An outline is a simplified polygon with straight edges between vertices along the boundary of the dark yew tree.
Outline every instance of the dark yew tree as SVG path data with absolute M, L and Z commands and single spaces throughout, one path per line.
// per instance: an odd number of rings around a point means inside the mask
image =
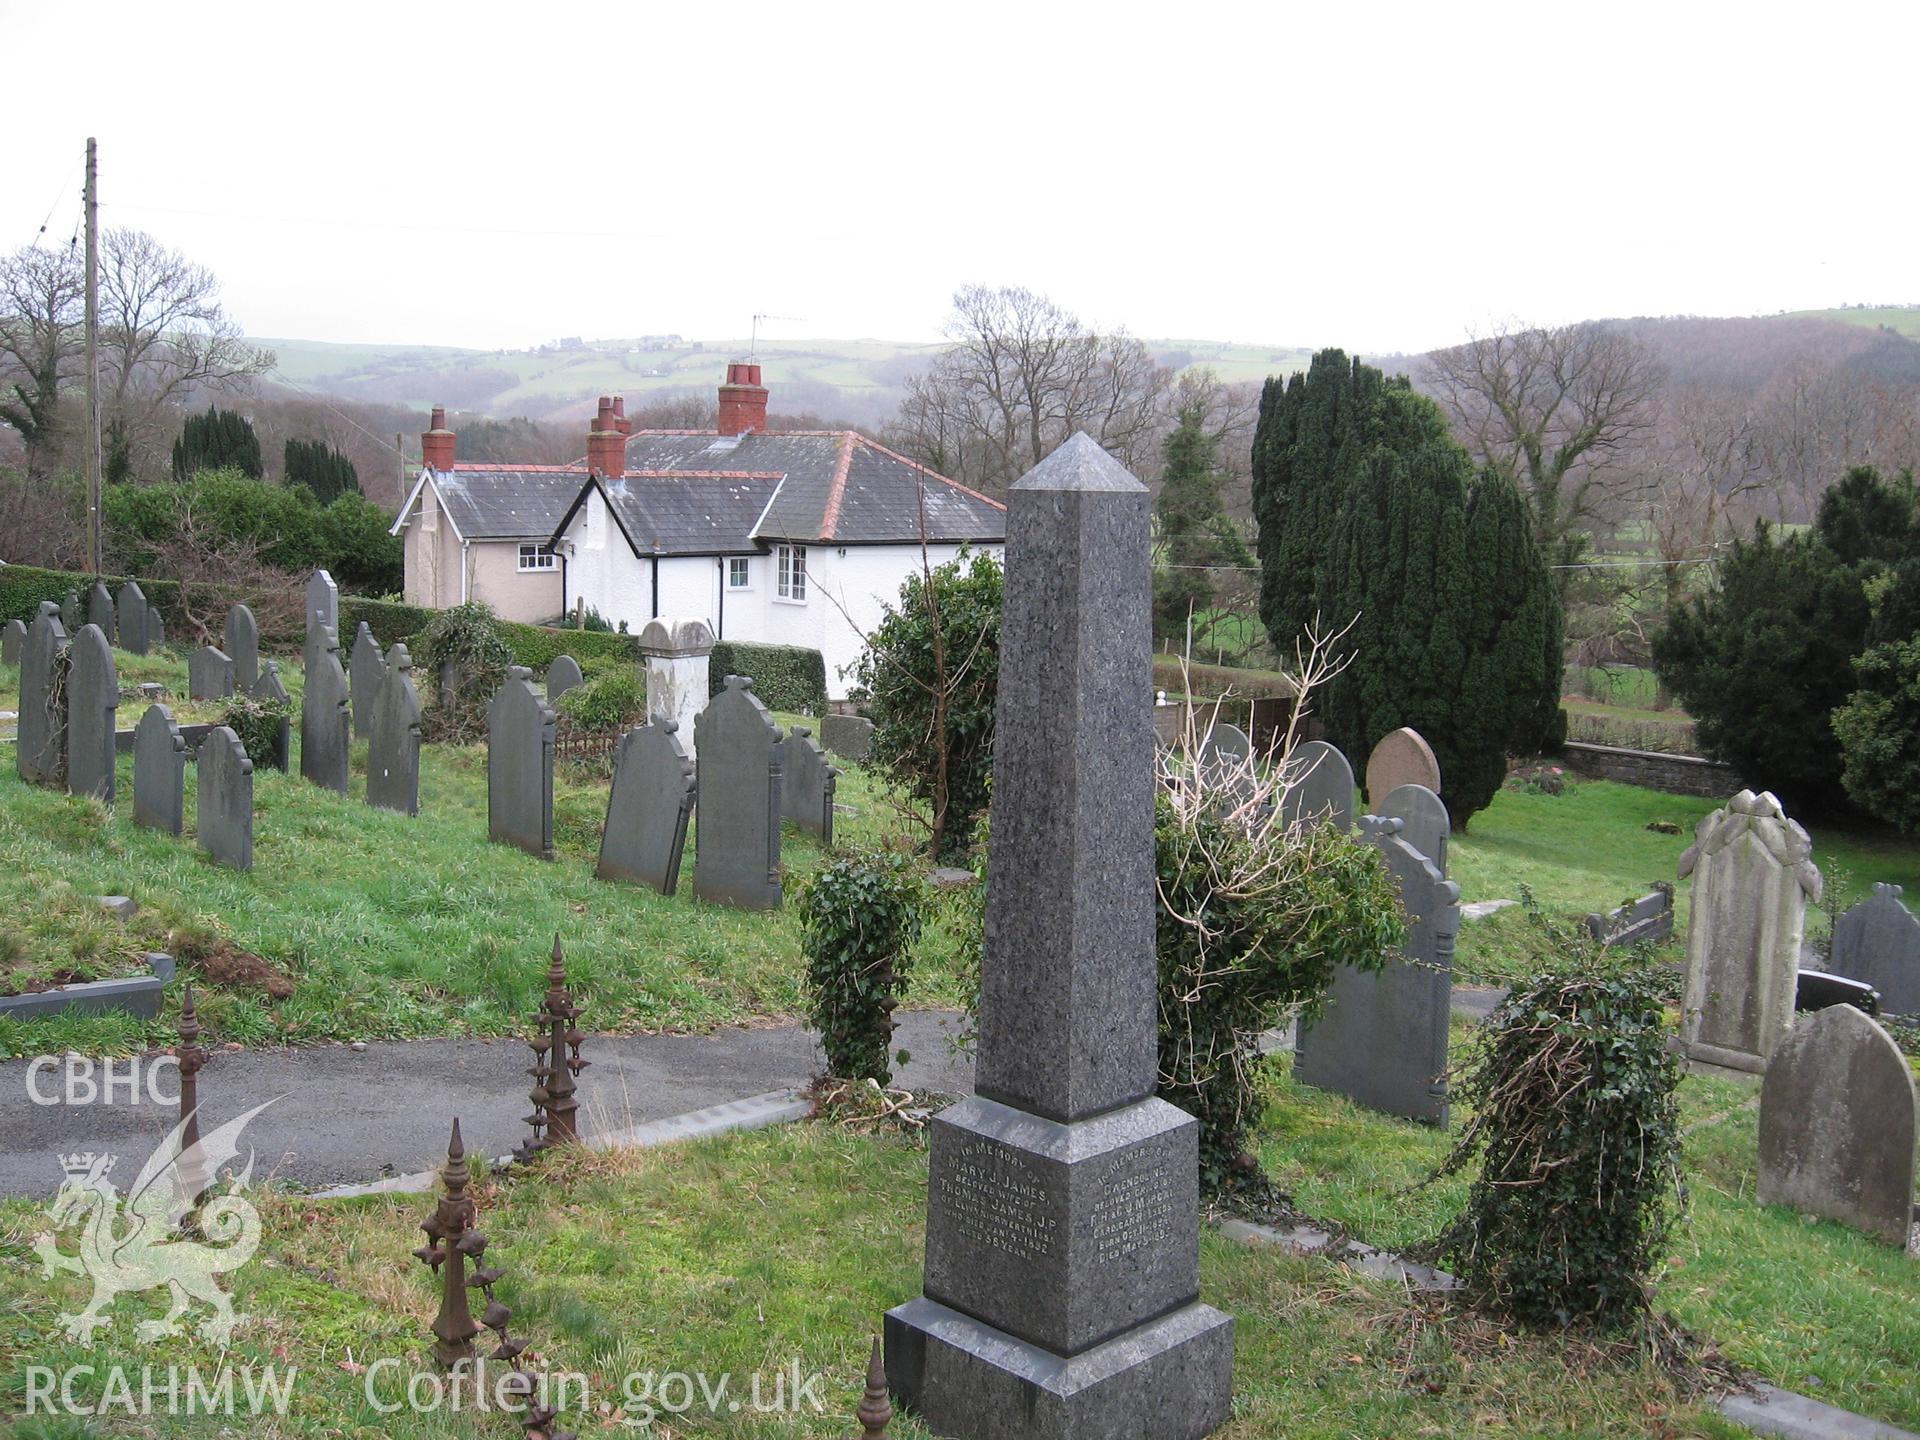
M 176 481 L 189 481 L 202 471 L 237 470 L 254 479 L 261 479 L 264 473 L 260 443 L 252 425 L 240 414 L 210 406 L 204 415 L 191 415 L 186 418 L 182 432 L 172 448 L 172 472 Z
M 304 484 L 324 507 L 344 493 L 361 493 L 356 468 L 348 457 L 324 442 L 289 438 L 284 445 L 283 482 L 288 485 Z
M 1222 491 L 1225 476 L 1216 464 L 1216 444 L 1207 427 L 1205 411 L 1196 405 L 1183 408 L 1165 443 L 1165 466 L 1155 512 L 1161 553 L 1154 577 L 1153 605 L 1155 637 L 1183 638 L 1191 615 L 1197 641 L 1206 632 L 1206 613 L 1217 603 L 1222 572 L 1253 563 L 1245 541 L 1227 513 Z
M 1350 665 L 1326 690 L 1320 716 L 1331 740 L 1360 765 L 1383 734 L 1408 724 L 1430 742 L 1440 763 L 1449 813 L 1459 829 L 1488 804 L 1504 776 L 1507 757 L 1548 748 L 1559 740 L 1562 612 L 1556 586 L 1531 535 L 1527 509 L 1510 482 L 1493 470 L 1479 475 L 1436 405 L 1395 378 L 1329 349 L 1285 386 L 1268 381 L 1253 456 L 1263 621 L 1277 650 L 1288 655 L 1305 629 L 1347 630 Z

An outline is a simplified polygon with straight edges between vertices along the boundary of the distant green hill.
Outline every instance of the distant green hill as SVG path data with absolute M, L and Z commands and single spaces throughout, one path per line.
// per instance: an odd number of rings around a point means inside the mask
M 1791 312 L 1795 315 L 1822 318 L 1852 325 L 1876 328 L 1885 327 L 1909 338 L 1920 340 L 1920 305 L 1877 307 L 1851 307 Z
M 258 337 L 256 342 L 276 352 L 278 375 L 297 387 L 373 402 L 419 407 L 440 404 L 499 416 L 562 417 L 589 413 L 596 395 L 615 392 L 642 399 L 659 392 L 705 391 L 722 380 L 725 363 L 748 353 L 747 339 L 694 341 L 673 337 L 575 342 L 520 351 L 490 351 L 436 346 L 340 343 Z M 905 379 L 942 347 L 936 344 L 863 339 L 785 339 L 760 341 L 756 354 L 777 397 L 784 390 L 790 409 L 808 409 L 860 419 L 877 418 L 893 408 Z M 1208 365 L 1228 382 L 1252 381 L 1306 367 L 1310 351 L 1286 347 L 1170 338 L 1147 342 L 1163 361 L 1180 369 Z

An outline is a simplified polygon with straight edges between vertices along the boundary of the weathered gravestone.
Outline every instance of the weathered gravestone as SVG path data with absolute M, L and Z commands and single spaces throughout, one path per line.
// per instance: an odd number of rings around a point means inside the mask
M 513 845 L 543 859 L 554 860 L 552 819 L 555 713 L 531 684 L 531 671 L 525 667 L 509 666 L 506 679 L 488 706 L 488 779 L 489 839 Z
M 1688 968 L 1682 1036 L 1689 1057 L 1759 1074 L 1792 1025 L 1806 902 L 1821 895 L 1822 878 L 1811 860 L 1811 842 L 1804 828 L 1787 818 L 1774 795 L 1743 790 L 1724 807 L 1704 817 L 1696 828 L 1696 841 L 1679 860 L 1678 875 L 1694 879 L 1688 938 Z
M 252 869 L 253 797 L 253 765 L 236 733 L 228 727 L 218 726 L 208 732 L 197 750 L 197 795 L 196 840 L 217 862 L 241 870 Z
M 68 636 L 59 614 L 43 610 L 29 628 L 22 648 L 19 711 L 16 736 L 16 766 L 20 778 L 31 783 L 53 786 L 62 784 L 66 768 L 68 708 L 67 666 Z
M 828 714 L 821 719 L 821 742 L 829 752 L 843 759 L 854 762 L 865 762 L 870 755 L 874 730 L 873 722 L 865 717 L 854 715 Z
M 619 742 L 597 870 L 600 879 L 638 882 L 669 896 L 676 892 L 694 796 L 695 765 L 678 739 L 678 722 L 657 716 L 644 725 L 628 730 Z
M 1286 825 L 1331 823 L 1344 834 L 1352 829 L 1355 785 L 1353 770 L 1343 753 L 1327 742 L 1315 740 L 1296 745 L 1287 762 L 1282 798 L 1282 818 Z
M 781 903 L 780 834 L 783 792 L 780 733 L 744 676 L 728 675 L 724 687 L 696 717 L 697 823 L 694 886 L 698 898 L 750 910 L 778 908 Z
M 333 630 L 322 626 L 316 642 L 310 646 L 301 709 L 301 772 L 304 778 L 344 796 L 349 792 L 351 742 L 347 682 Z
M 1415 784 L 1423 786 L 1437 794 L 1443 793 L 1442 778 L 1437 760 L 1427 741 L 1416 731 L 1407 726 L 1385 735 L 1373 748 L 1366 766 L 1366 791 L 1368 806 L 1377 813 L 1386 796 L 1402 785 Z
M 1671 937 L 1674 922 L 1671 890 L 1657 889 L 1628 904 L 1605 914 L 1591 913 L 1584 919 L 1589 934 L 1605 948 L 1628 947 L 1642 943 L 1657 943 Z
M 1920 1015 L 1920 921 L 1901 902 L 1902 886 L 1876 883 L 1872 897 L 1851 907 L 1834 923 L 1830 967 L 1834 973 L 1864 982 L 1880 992 L 1882 1013 L 1897 1015 Z
M 145 653 L 156 653 L 164 650 L 167 644 L 164 620 L 159 610 L 151 605 L 146 610 L 147 648 Z
M 1844 1223 L 1891 1244 L 1907 1247 L 1913 1222 L 1916 1104 L 1913 1074 L 1897 1045 L 1880 1025 L 1850 1005 L 1837 1005 L 1803 1017 L 1773 1053 L 1761 1089 L 1757 1198 Z
M 112 648 L 100 628 L 90 623 L 72 641 L 67 679 L 67 745 L 66 788 L 75 795 L 91 795 L 111 804 L 115 796 L 115 716 L 120 697 Z
M 1206 789 L 1218 793 L 1223 809 L 1234 810 L 1250 800 L 1256 784 L 1252 761 L 1253 745 L 1246 733 L 1230 723 L 1214 723 L 1199 748 L 1197 760 Z
M 545 677 L 545 695 L 549 705 L 556 705 L 564 694 L 583 683 L 583 677 L 579 664 L 570 656 L 563 654 L 552 660 Z
M 291 697 L 280 677 L 278 661 L 267 660 L 250 692 L 253 699 L 287 705 Z M 255 758 L 258 764 L 286 773 L 290 763 L 291 739 L 291 718 L 283 718 L 278 728 L 276 740 L 269 753 Z
M 1402 785 L 1387 793 L 1377 810 L 1378 814 L 1406 822 L 1400 836 L 1433 863 L 1444 879 L 1448 871 L 1447 848 L 1450 831 L 1450 818 L 1444 804 L 1434 791 L 1423 785 Z
M 318 568 L 310 577 L 305 589 L 304 600 L 305 625 L 304 629 L 303 670 L 311 672 L 323 632 L 331 632 L 334 638 L 334 648 L 338 649 L 338 590 L 328 571 Z
M 150 705 L 135 728 L 134 753 L 134 824 L 159 829 L 177 836 L 184 832 L 184 781 L 187 759 L 185 742 L 168 708 L 162 704 Z
M 924 1294 L 886 1315 L 886 1373 L 897 1396 L 938 1436 L 1188 1440 L 1208 1434 L 1229 1418 L 1234 1320 L 1199 1302 L 1197 1122 L 1157 1097 L 1153 734 L 1147 490 L 1083 433 L 1070 440 L 1011 489 L 992 799 L 991 860 L 979 1025 L 977 1094 L 938 1113 L 931 1125 Z
M 378 697 L 371 705 L 366 797 L 368 804 L 410 815 L 418 814 L 421 734 L 421 703 L 412 676 L 411 658 L 404 643 L 397 643 L 383 666 L 384 677 L 377 686 Z
M 17 618 L 7 621 L 3 631 L 0 631 L 0 664 L 15 665 L 19 664 L 27 629 L 26 623 Z
M 825 752 L 807 727 L 794 726 L 786 739 L 781 742 L 782 816 L 831 848 L 833 839 L 834 797 L 840 772 L 829 764 Z
M 150 649 L 149 617 L 150 613 L 148 603 L 138 583 L 129 579 L 120 589 L 116 606 L 119 626 L 118 641 L 123 650 L 138 655 L 147 655 Z
M 189 657 L 189 697 L 196 700 L 229 698 L 235 692 L 235 668 L 230 656 L 209 644 L 197 650 Z
M 695 618 L 652 619 L 641 629 L 637 643 L 644 660 L 647 715 L 651 719 L 666 718 L 676 720 L 682 744 L 692 747 L 697 717 L 709 701 L 710 655 L 716 639 L 704 619 Z M 688 749 L 691 757 L 696 747 Z
M 224 650 L 232 658 L 235 668 L 235 686 L 241 694 L 252 694 L 259 676 L 259 647 L 257 623 L 249 607 L 242 603 L 231 607 L 226 617 L 223 628 Z
M 114 601 L 107 587 L 102 582 L 96 581 L 90 587 L 87 598 L 87 622 L 98 627 L 110 645 L 115 641 L 117 633 L 115 624 L 116 616 Z
M 1381 970 L 1369 972 L 1346 967 L 1337 970 L 1321 1018 L 1301 1031 L 1294 1059 L 1293 1076 L 1304 1083 L 1345 1095 L 1375 1110 L 1442 1126 L 1448 1124 L 1447 1051 L 1453 949 L 1460 922 L 1457 885 L 1444 879 L 1435 865 L 1405 840 L 1403 820 L 1368 815 L 1360 821 L 1363 837 L 1378 847 L 1400 891 L 1408 938 Z
M 357 739 L 367 738 L 372 732 L 381 684 L 387 668 L 387 661 L 367 622 L 360 621 L 352 647 L 349 660 L 351 689 L 352 735 Z
M 70 589 L 59 609 L 60 618 L 64 629 L 68 635 L 77 634 L 79 628 L 87 622 L 84 608 L 77 591 Z

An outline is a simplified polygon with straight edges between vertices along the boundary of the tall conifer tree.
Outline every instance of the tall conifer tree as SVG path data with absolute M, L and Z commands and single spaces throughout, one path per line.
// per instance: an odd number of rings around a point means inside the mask
M 1330 739 L 1359 763 L 1388 731 L 1410 724 L 1430 742 L 1440 763 L 1448 808 L 1458 828 L 1490 801 L 1504 775 L 1506 758 L 1558 743 L 1562 617 L 1550 574 L 1530 536 L 1527 513 L 1511 483 L 1493 474 L 1476 475 L 1468 453 L 1452 438 L 1441 410 L 1408 384 L 1329 349 L 1286 385 L 1268 381 L 1254 447 L 1253 491 L 1262 579 L 1262 617 L 1275 648 L 1287 655 L 1310 624 L 1328 632 L 1351 625 L 1345 647 L 1353 661 L 1321 697 L 1318 709 Z

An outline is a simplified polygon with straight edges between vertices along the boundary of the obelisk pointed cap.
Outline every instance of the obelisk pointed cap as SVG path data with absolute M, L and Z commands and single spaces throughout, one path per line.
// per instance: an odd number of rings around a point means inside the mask
M 1076 433 L 1013 485 L 1015 491 L 1095 492 L 1138 493 L 1148 488 L 1086 432 Z

